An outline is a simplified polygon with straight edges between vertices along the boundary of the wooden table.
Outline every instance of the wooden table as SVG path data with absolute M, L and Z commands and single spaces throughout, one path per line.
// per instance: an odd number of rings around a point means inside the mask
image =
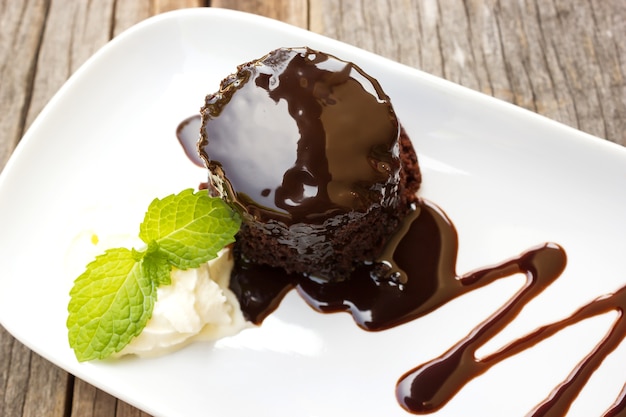
M 626 3 L 622 0 L 464 0 L 292 0 L 217 0 L 208 2 L 211 6 L 237 9 L 272 17 L 363 48 L 531 110 L 610 141 L 626 145 Z M 84 61 L 113 37 L 132 25 L 152 15 L 178 8 L 206 6 L 201 0 L 144 0 L 128 1 L 34 0 L 26 1 L 0 0 L 0 170 L 4 166 L 17 143 L 51 97 Z M 79 416 L 143 416 L 147 415 L 63 371 L 29 350 L 0 327 L 0 416 Z

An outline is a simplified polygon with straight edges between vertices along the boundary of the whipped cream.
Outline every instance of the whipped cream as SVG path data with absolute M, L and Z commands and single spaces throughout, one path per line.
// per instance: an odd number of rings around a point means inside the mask
M 235 295 L 228 288 L 233 262 L 230 250 L 224 249 L 219 253 L 218 257 L 197 268 L 185 270 L 173 269 L 171 273 L 171 284 L 160 286 L 157 290 L 157 300 L 154 306 L 153 314 L 143 331 L 115 356 L 122 356 L 130 354 L 146 357 L 158 356 L 180 348 L 193 341 L 200 340 L 214 340 L 233 335 L 250 325 L 244 318 Z
M 144 357 L 159 356 L 177 350 L 193 341 L 202 340 L 210 341 L 233 335 L 245 328 L 254 326 L 244 318 L 235 295 L 229 289 L 230 274 L 234 263 L 230 250 L 226 248 L 219 252 L 218 257 L 195 269 L 181 270 L 173 268 L 171 274 L 171 285 L 159 285 L 152 316 L 143 331 L 118 353 L 113 356 L 118 357 L 133 354 Z M 69 229 L 77 231 L 70 244 L 65 260 L 65 267 L 68 277 L 76 277 L 84 271 L 85 265 L 107 249 L 114 247 L 141 248 L 144 244 L 138 237 L 129 235 L 127 231 L 136 229 L 136 222 L 142 212 L 142 205 L 137 205 L 137 217 L 129 216 L 127 205 L 123 210 L 118 207 L 100 208 L 86 211 L 84 215 L 76 218 Z

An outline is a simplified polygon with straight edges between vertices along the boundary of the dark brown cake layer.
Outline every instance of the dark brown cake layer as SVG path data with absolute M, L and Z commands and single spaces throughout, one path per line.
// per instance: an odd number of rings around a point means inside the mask
M 237 72 L 223 81 L 219 92 L 207 97 L 202 113 L 200 152 L 209 169 L 209 185 L 215 194 L 222 195 L 241 211 L 244 221 L 236 246 L 237 254 L 249 262 L 281 267 L 288 271 L 314 275 L 326 280 L 341 280 L 349 274 L 355 263 L 374 259 L 409 209 L 421 181 L 415 153 L 407 136 L 401 129 L 389 99 L 376 81 L 353 64 L 309 48 L 282 49 L 272 52 L 261 59 L 240 66 Z

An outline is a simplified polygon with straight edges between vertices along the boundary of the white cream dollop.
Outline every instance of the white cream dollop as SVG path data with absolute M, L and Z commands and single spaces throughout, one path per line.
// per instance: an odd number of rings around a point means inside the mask
M 143 331 L 119 352 L 115 356 L 122 356 L 130 354 L 146 357 L 158 356 L 180 348 L 195 340 L 214 340 L 233 335 L 249 326 L 242 313 L 235 295 L 228 288 L 233 262 L 232 255 L 227 248 L 219 253 L 218 257 L 197 268 L 185 270 L 173 269 L 171 273 L 171 285 L 161 285 L 157 290 L 157 297 L 152 316 Z
M 230 276 L 233 265 L 233 259 L 230 249 L 226 248 L 219 252 L 218 257 L 195 269 L 182 270 L 172 269 L 170 285 L 160 285 L 157 290 L 157 299 L 155 303 L 152 316 L 143 331 L 118 353 L 116 357 L 132 354 L 144 357 L 159 356 L 176 350 L 196 340 L 206 340 L 210 341 L 233 335 L 244 329 L 253 325 L 245 320 L 236 297 L 229 289 Z M 136 202 L 122 205 L 102 206 L 87 208 L 81 216 L 76 216 L 68 226 L 68 230 L 75 231 L 74 237 L 70 243 L 64 261 L 65 269 L 68 277 L 77 277 L 85 270 L 85 266 L 98 255 L 112 247 L 141 248 L 144 244 L 138 236 L 130 235 L 129 231 L 135 230 L 137 222 L 141 220 L 144 210 L 144 202 Z

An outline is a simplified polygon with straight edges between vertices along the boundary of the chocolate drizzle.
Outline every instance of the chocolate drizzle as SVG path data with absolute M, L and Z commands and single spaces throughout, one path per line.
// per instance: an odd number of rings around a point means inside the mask
M 492 274 L 523 272 L 527 277 L 526 285 L 501 309 L 443 355 L 410 371 L 400 378 L 396 392 L 398 401 L 407 410 L 416 413 L 426 413 L 435 411 L 444 405 L 468 382 L 501 361 L 531 347 L 561 330 L 582 320 L 614 310 L 618 311 L 619 317 L 607 335 L 550 396 L 529 414 L 533 416 L 563 416 L 604 358 L 619 345 L 626 335 L 626 321 L 623 314 L 626 308 L 626 286 L 613 294 L 596 299 L 580 309 L 564 320 L 547 325 L 511 343 L 494 354 L 479 360 L 475 356 L 476 350 L 510 323 L 527 303 L 558 278 L 565 264 L 565 253 L 557 246 L 550 244 L 529 251 L 517 258 L 479 274 L 481 280 Z M 623 397 L 620 404 L 616 404 L 614 410 L 625 407 Z M 473 274 L 461 279 L 473 281 Z
M 612 407 L 608 410 L 606 412 L 602 417 L 622 417 L 626 416 L 626 383 L 621 392 Z
M 240 263 L 232 273 L 231 287 L 241 301 L 244 312 L 251 321 L 259 323 L 278 306 L 280 299 L 294 286 L 307 303 L 320 312 L 350 311 L 359 326 L 369 331 L 379 331 L 416 319 L 461 295 L 517 273 L 524 273 L 527 278 L 524 287 L 496 313 L 443 355 L 408 372 L 399 379 L 396 390 L 397 401 L 408 411 L 417 414 L 431 413 L 441 408 L 467 383 L 499 362 L 532 346 L 568 326 L 587 318 L 614 310 L 619 311 L 619 317 L 606 337 L 553 393 L 529 415 L 536 416 L 563 416 L 602 360 L 626 337 L 626 321 L 623 316 L 626 306 L 626 286 L 613 294 L 596 299 L 564 320 L 543 327 L 481 360 L 475 358 L 476 350 L 509 324 L 524 306 L 558 278 L 566 266 L 566 254 L 560 246 L 550 243 L 533 248 L 513 259 L 460 276 L 456 275 L 457 235 L 453 225 L 441 210 L 429 202 L 422 201 L 387 249 L 386 254 L 375 262 L 361 265 L 348 281 L 323 283 L 311 277 L 285 273 L 279 269 Z M 615 417 L 624 412 L 626 401 L 625 393 L 605 415 Z
M 500 351 L 491 362 L 495 363 L 541 341 L 566 327 L 588 318 L 612 311 L 618 311 L 618 318 L 601 342 L 596 346 L 559 387 L 552 392 L 550 396 L 531 413 L 532 416 L 559 416 L 564 415 L 593 373 L 601 364 L 605 357 L 615 349 L 626 336 L 626 319 L 624 315 L 626 308 L 626 285 L 614 293 L 600 297 L 581 308 L 564 320 L 547 325 L 524 337 L 515 341 Z M 626 404 L 623 391 L 622 397 L 608 413 L 616 413 L 621 409 L 624 413 Z
M 204 168 L 205 165 L 198 153 L 197 143 L 199 138 L 199 132 L 201 124 L 201 118 L 199 114 L 197 115 L 191 116 L 182 121 L 178 126 L 176 131 L 176 135 L 180 144 L 183 148 L 184 152 L 191 162 L 200 167 Z

